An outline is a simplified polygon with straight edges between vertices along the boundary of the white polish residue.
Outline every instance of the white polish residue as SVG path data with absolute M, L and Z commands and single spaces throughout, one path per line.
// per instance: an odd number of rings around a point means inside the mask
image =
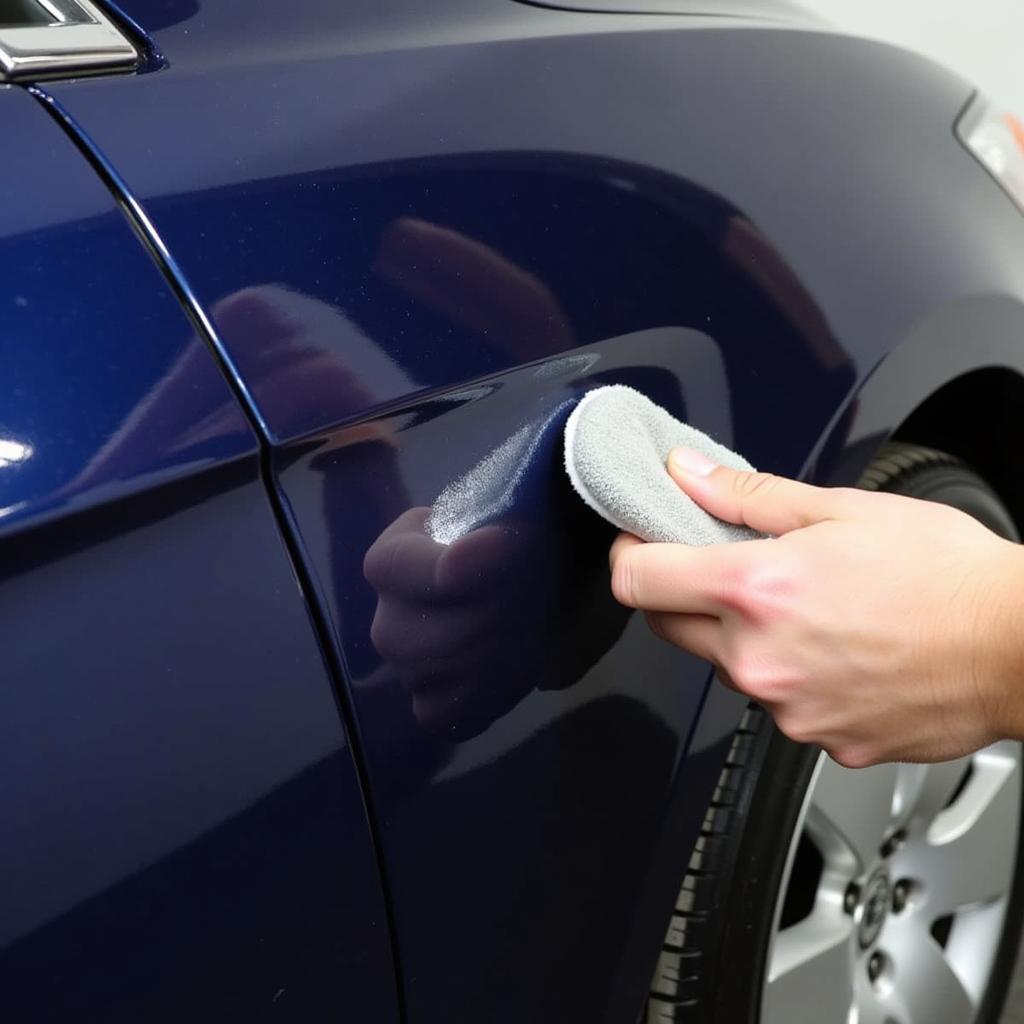
M 498 517 L 512 508 L 517 490 L 525 474 L 535 457 L 542 438 L 553 420 L 563 415 L 572 402 L 563 402 L 543 420 L 526 424 L 490 453 L 471 470 L 445 487 L 435 501 L 425 526 L 430 537 L 440 544 L 449 545 L 483 524 Z
M 0 468 L 22 463 L 28 460 L 32 455 L 34 450 L 31 445 L 26 444 L 10 439 L 0 439 Z

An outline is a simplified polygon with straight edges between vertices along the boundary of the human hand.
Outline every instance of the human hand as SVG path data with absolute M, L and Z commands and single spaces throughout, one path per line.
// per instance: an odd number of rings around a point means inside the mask
M 700 548 L 671 544 L 646 544 L 631 535 L 620 535 L 611 550 L 613 593 L 622 604 L 644 610 L 655 634 L 716 664 L 724 682 L 762 704 L 791 739 L 818 744 L 843 766 L 856 767 L 887 761 L 939 761 L 957 757 L 999 739 L 1024 735 L 1019 685 L 1024 665 L 1024 555 L 1021 548 L 997 536 L 964 513 L 949 507 L 897 495 L 815 487 L 762 473 L 743 473 L 714 465 L 692 451 L 678 448 L 669 459 L 669 473 L 687 495 L 717 517 L 774 535 L 771 539 Z

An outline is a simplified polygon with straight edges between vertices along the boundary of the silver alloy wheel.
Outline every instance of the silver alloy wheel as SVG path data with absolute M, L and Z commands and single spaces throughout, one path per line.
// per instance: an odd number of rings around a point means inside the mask
M 1002 741 L 966 758 L 937 765 L 888 764 L 860 770 L 843 769 L 822 753 L 812 776 L 791 842 L 776 904 L 762 1000 L 761 1024 L 968 1024 L 973 1021 L 994 966 L 1015 869 L 1021 812 L 1021 745 Z M 809 912 L 780 930 L 802 835 L 821 855 Z

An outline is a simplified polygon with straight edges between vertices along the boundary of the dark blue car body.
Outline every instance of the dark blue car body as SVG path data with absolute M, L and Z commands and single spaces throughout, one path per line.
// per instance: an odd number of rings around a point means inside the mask
M 767 470 L 849 485 L 893 432 L 964 455 L 1020 510 L 1014 437 L 1024 421 L 1024 220 L 953 134 L 972 87 L 919 58 L 798 20 L 655 2 L 647 13 L 585 12 L 500 0 L 250 4 L 229 0 L 123 0 L 116 12 L 147 52 L 136 73 L 0 86 L 0 366 L 0 514 L 0 1021 L 635 1022 L 688 856 L 744 703 L 712 681 L 710 666 L 661 643 L 609 596 L 605 557 L 613 533 L 571 494 L 560 467 L 560 428 L 575 398 L 598 383 L 630 383 Z M 500 539 L 489 569 L 460 601 L 415 584 L 416 564 L 388 566 L 401 615 L 383 626 L 373 547 L 501 445 L 521 434 L 531 445 L 491 523 Z

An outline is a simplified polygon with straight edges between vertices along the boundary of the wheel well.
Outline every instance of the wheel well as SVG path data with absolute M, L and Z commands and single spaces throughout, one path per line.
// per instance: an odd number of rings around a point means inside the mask
M 957 456 L 988 481 L 1009 509 L 1019 529 L 1024 529 L 1024 379 L 1019 373 L 1005 367 L 988 367 L 971 372 L 946 384 L 922 403 L 896 430 L 892 439 L 933 447 Z

